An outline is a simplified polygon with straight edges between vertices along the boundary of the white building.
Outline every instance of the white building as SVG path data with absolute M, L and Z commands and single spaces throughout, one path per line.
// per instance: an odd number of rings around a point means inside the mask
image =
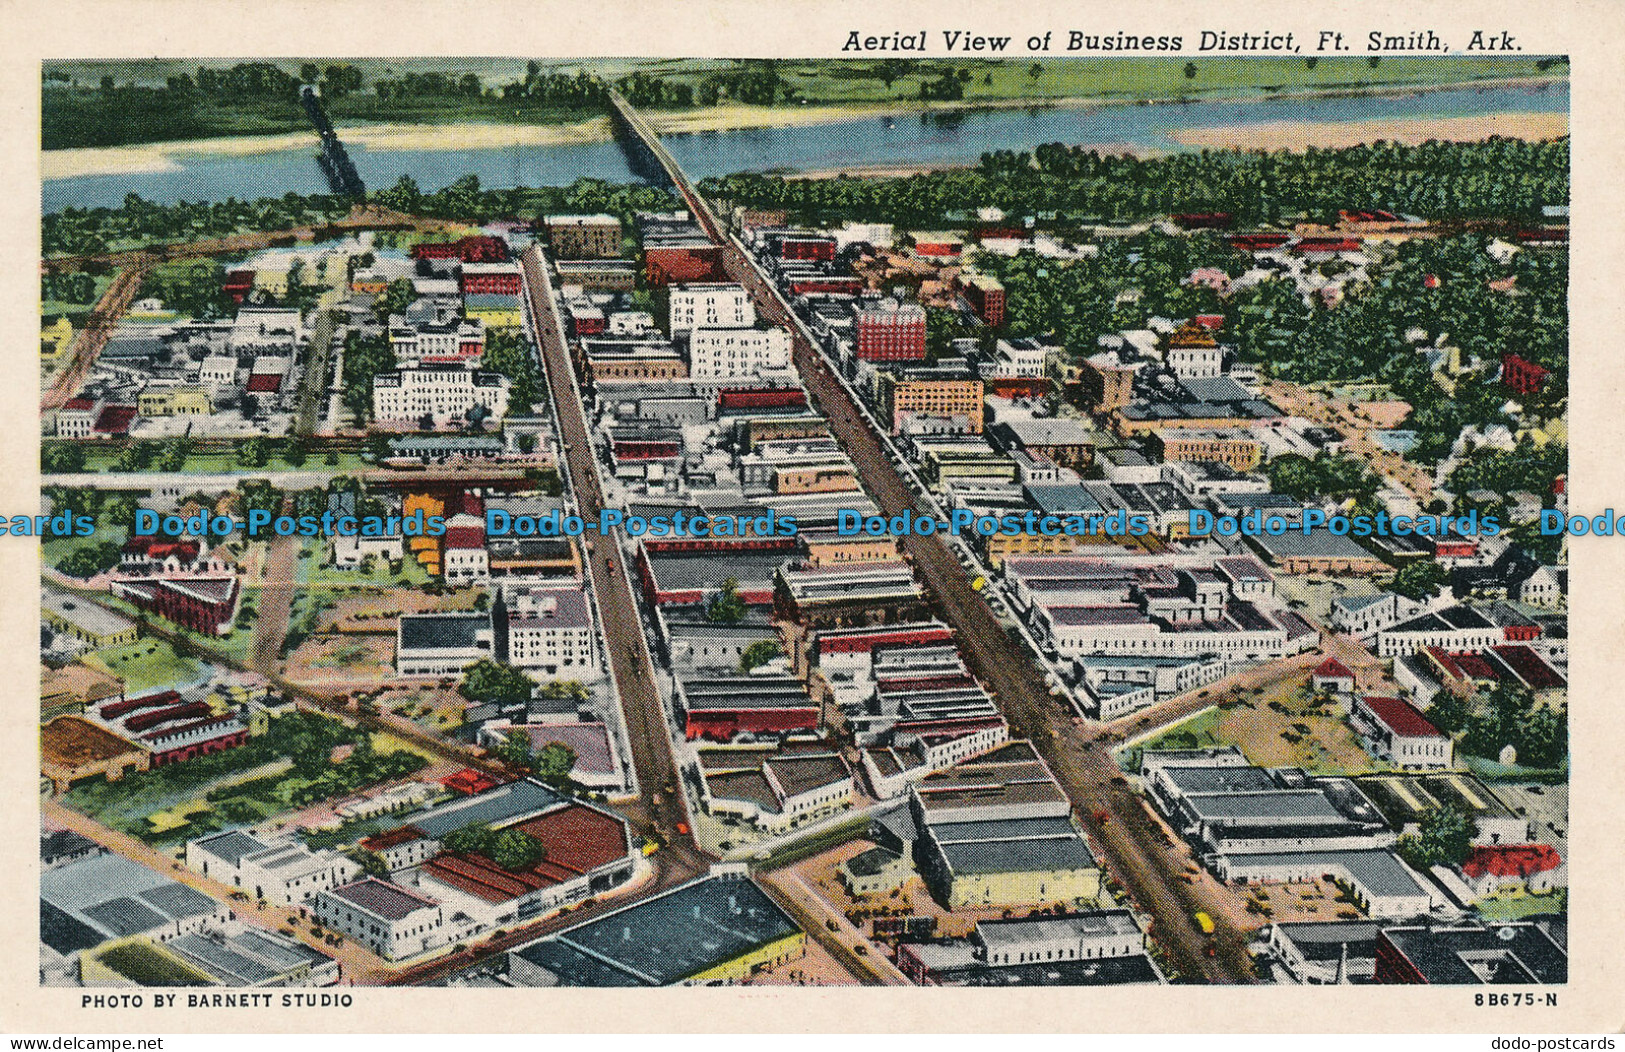
M 1522 584 L 1519 589 L 1519 601 L 1532 606 L 1553 607 L 1560 605 L 1565 591 L 1566 569 L 1555 566 L 1542 566 L 1537 569 Z
M 761 330 L 750 328 L 731 329 L 717 328 L 700 328 L 691 333 L 689 345 L 690 359 L 690 376 L 697 378 L 748 378 L 764 372 L 786 370 L 790 365 L 790 338 L 787 330 L 780 328 Z
M 317 922 L 365 945 L 386 959 L 399 960 L 435 949 L 444 944 L 449 934 L 440 903 L 407 888 L 375 878 L 370 877 L 318 893 L 313 902 L 313 913 Z
M 672 287 L 669 291 L 669 328 L 672 333 L 705 328 L 747 328 L 755 324 L 756 314 L 753 301 L 743 285 L 727 283 L 704 283 Z
M 1015 920 L 985 920 L 978 923 L 972 940 L 980 946 L 988 965 L 1016 965 L 1048 962 L 1090 960 L 1139 955 L 1146 953 L 1146 938 L 1130 910 L 1120 909 L 1055 918 Z
M 1361 733 L 1373 754 L 1404 770 L 1448 768 L 1453 761 L 1453 743 L 1451 738 L 1437 729 L 1410 704 L 1398 698 L 1358 696 L 1352 708 L 1353 723 Z
M 346 856 L 332 851 L 313 852 L 302 844 L 290 841 L 270 844 L 240 829 L 202 837 L 187 844 L 185 860 L 189 869 L 240 889 L 254 897 L 287 906 L 305 903 L 315 894 L 349 882 L 359 871 L 359 866 Z
M 997 340 L 995 356 L 990 369 L 983 372 L 984 378 L 1013 379 L 1040 379 L 1046 377 L 1045 364 L 1048 353 L 1054 349 L 1033 338 L 1023 338 L 1012 341 L 1004 339 Z
M 1222 349 L 1215 344 L 1202 346 L 1170 346 L 1166 352 L 1167 365 L 1179 379 L 1215 378 L 1222 374 Z
M 1473 609 L 1463 606 L 1455 606 L 1423 614 L 1379 632 L 1377 636 L 1377 651 L 1380 658 L 1394 658 L 1412 654 L 1429 647 L 1437 647 L 1449 652 L 1482 650 L 1505 642 L 1505 632 Z
M 1367 640 L 1377 633 L 1392 626 L 1421 609 L 1421 604 L 1392 592 L 1380 592 L 1375 594 L 1337 597 L 1332 602 L 1330 624 L 1334 631 Z
M 488 552 L 483 519 L 463 512 L 447 519 L 442 552 L 442 574 L 448 584 L 462 585 L 487 583 L 490 577 Z
M 335 534 L 331 546 L 331 566 L 340 569 L 356 569 L 370 556 L 395 562 L 403 560 L 403 537 L 399 534 L 388 536 L 364 536 L 358 533 L 353 535 Z
M 230 355 L 210 355 L 205 358 L 200 367 L 199 383 L 212 386 L 227 386 L 236 383 L 237 359 Z
M 510 382 L 505 375 L 454 368 L 407 369 L 377 374 L 373 381 L 373 411 L 376 420 L 413 421 L 429 415 L 437 426 L 462 418 L 474 407 L 483 406 L 494 420 L 501 420 L 507 413 Z
M 468 367 L 477 367 L 482 359 L 486 337 L 483 320 L 475 319 L 454 319 L 443 323 L 426 321 L 411 325 L 392 326 L 389 331 L 391 347 L 398 361 L 407 366 L 452 364 Z
M 397 621 L 396 671 L 403 676 L 458 676 L 468 665 L 494 656 L 492 625 L 488 614 L 403 614 Z
M 502 602 L 506 615 L 507 663 L 519 668 L 541 671 L 551 676 L 582 677 L 596 675 L 599 666 L 594 645 L 590 606 L 583 588 L 577 584 L 563 587 L 519 588 L 505 594 Z

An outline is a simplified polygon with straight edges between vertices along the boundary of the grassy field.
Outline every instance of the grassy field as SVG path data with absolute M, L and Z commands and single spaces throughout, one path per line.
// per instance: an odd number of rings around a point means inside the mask
M 167 641 L 144 637 L 131 644 L 99 652 L 87 661 L 99 665 L 112 674 L 124 679 L 126 694 L 136 695 L 155 689 L 199 682 L 207 673 L 206 665 L 192 658 L 177 654 Z
M 1503 893 L 1474 903 L 1474 908 L 1486 921 L 1495 922 L 1519 920 L 1532 915 L 1566 912 L 1567 900 L 1566 888 L 1542 895 L 1514 892 Z

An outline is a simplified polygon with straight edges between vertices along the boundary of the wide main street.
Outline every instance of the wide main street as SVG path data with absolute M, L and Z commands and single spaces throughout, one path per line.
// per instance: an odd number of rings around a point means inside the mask
M 997 621 L 947 546 L 939 538 L 911 535 L 903 539 L 904 552 L 955 633 L 972 669 L 993 693 L 1016 734 L 1029 736 L 1067 790 L 1110 874 L 1126 888 L 1135 903 L 1154 918 L 1154 932 L 1181 976 L 1225 984 L 1253 981 L 1245 934 L 1227 921 L 1230 893 L 1212 882 L 1189 883 L 1182 879 L 1183 867 L 1134 834 L 1145 813 L 1139 797 L 1117 785 L 1122 773 L 1106 748 L 1099 748 L 1074 728 L 1039 671 L 1034 657 L 1021 648 Z M 780 291 L 728 231 L 639 114 L 617 94 L 612 98 L 627 124 L 662 165 L 702 226 L 723 248 L 723 263 L 731 278 L 747 286 L 763 319 L 791 329 L 795 362 L 805 384 L 883 515 L 927 514 L 889 459 L 844 386 L 827 368 L 811 336 Z M 1212 945 L 1193 919 L 1195 912 L 1208 912 L 1217 923 Z

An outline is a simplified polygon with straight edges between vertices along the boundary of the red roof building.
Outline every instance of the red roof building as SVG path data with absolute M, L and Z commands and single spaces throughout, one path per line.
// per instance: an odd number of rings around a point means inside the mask
M 468 236 L 452 242 L 421 243 L 413 247 L 412 256 L 416 259 L 458 259 L 465 263 L 500 263 L 509 260 L 507 246 L 503 239 L 487 236 Z
M 1315 668 L 1311 674 L 1312 686 L 1315 691 L 1327 690 L 1340 693 L 1352 693 L 1356 686 L 1355 673 L 1334 657 L 1329 657 Z
M 584 805 L 569 805 L 509 828 L 536 840 L 544 852 L 541 859 L 525 869 L 509 871 L 479 853 L 437 855 L 423 866 L 422 875 L 492 904 L 506 906 L 519 899 L 517 916 L 525 917 L 608 888 L 619 882 L 612 870 L 623 865 L 630 877 L 630 842 L 625 821 Z
M 1478 896 L 1489 896 L 1504 890 L 1521 890 L 1541 894 L 1566 885 L 1566 868 L 1560 855 L 1552 846 L 1544 844 L 1505 844 L 1477 846 L 1460 867 L 1462 875 Z
M 1540 365 L 1528 361 L 1513 352 L 1503 355 L 1501 383 L 1515 393 L 1522 395 L 1534 394 L 1540 392 L 1551 372 Z
M 1378 756 L 1403 769 L 1447 768 L 1452 763 L 1453 740 L 1441 732 L 1408 702 L 1395 697 L 1364 696 L 1356 699 L 1353 712 L 1355 722 L 1363 728 L 1368 747 Z
M 467 795 L 473 795 L 493 789 L 501 783 L 487 774 L 466 768 L 439 780 L 439 784 L 450 790 Z
M 131 425 L 138 415 L 138 407 L 131 405 L 107 405 L 94 422 L 93 429 L 97 434 L 116 436 L 128 435 Z

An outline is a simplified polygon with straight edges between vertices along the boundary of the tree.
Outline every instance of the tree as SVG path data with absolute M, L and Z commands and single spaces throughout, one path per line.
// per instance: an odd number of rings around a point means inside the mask
M 465 668 L 460 692 L 471 700 L 482 703 L 489 703 L 504 707 L 528 702 L 535 687 L 534 681 L 521 671 L 488 659 L 483 659 Z
M 544 859 L 546 855 L 544 846 L 532 836 L 515 830 L 494 830 L 486 825 L 474 825 L 446 834 L 442 842 L 444 849 L 451 854 L 479 854 L 507 871 L 516 872 L 528 869 Z
M 88 579 L 110 569 L 118 564 L 121 558 L 121 547 L 112 541 L 77 548 L 61 559 L 57 564 L 57 569 L 64 574 L 75 578 Z
M 1193 62 L 1187 62 L 1183 69 L 1183 73 L 1186 79 L 1194 79 L 1198 73 L 1198 66 Z
M 754 668 L 772 661 L 783 654 L 782 647 L 776 639 L 764 639 L 751 644 L 742 652 L 739 667 L 741 672 L 748 673 Z
M 1028 68 L 1028 74 L 1031 79 L 1035 81 L 1040 78 L 1044 71 L 1044 68 L 1041 63 L 1035 62 Z
M 382 856 L 375 852 L 361 848 L 355 848 L 348 853 L 348 857 L 359 865 L 361 875 L 387 879 L 389 872 L 388 864 Z
M 706 615 L 708 620 L 715 623 L 736 624 L 746 616 L 747 606 L 738 594 L 738 580 L 730 576 L 723 583 L 719 592 L 708 605 Z
M 1396 848 L 1403 859 L 1414 867 L 1425 871 L 1436 865 L 1456 866 L 1465 860 L 1472 850 L 1472 842 L 1477 833 L 1477 823 L 1465 812 L 1452 802 L 1425 813 L 1420 822 L 1418 834 L 1402 836 Z
M 567 745 L 560 742 L 553 742 L 546 745 L 535 757 L 533 771 L 537 778 L 550 784 L 561 784 L 567 781 L 576 763 L 576 753 Z
M 240 466 L 251 468 L 262 468 L 269 462 L 270 454 L 268 444 L 264 439 L 256 437 L 248 439 L 239 446 L 237 453 L 237 461 Z
M 1390 590 L 1415 601 L 1426 601 L 1438 595 L 1442 586 L 1448 579 L 1448 573 L 1442 565 L 1430 559 L 1408 563 L 1399 569 L 1387 586 Z
M 491 754 L 512 768 L 529 771 L 533 769 L 536 762 L 529 737 L 522 732 L 512 731 L 502 736 L 502 740 L 491 749 Z

